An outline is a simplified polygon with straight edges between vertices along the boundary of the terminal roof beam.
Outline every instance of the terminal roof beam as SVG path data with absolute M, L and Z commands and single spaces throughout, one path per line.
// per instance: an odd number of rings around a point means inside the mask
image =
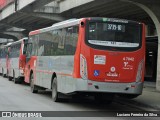
M 33 12 L 30 13 L 26 12 L 19 12 L 22 14 L 31 16 L 41 18 L 43 18 L 55 21 L 62 21 L 66 19 L 60 15 L 61 14 L 55 13 L 47 13 Z
M 24 11 L 35 11 L 33 10 L 38 9 L 45 5 L 54 1 L 56 0 L 36 0 L 36 1 L 32 3 L 32 4 L 27 6 L 22 9 Z
M 12 35 L 11 35 L 0 33 L 0 38 L 13 39 L 14 41 L 18 40 L 18 38 Z

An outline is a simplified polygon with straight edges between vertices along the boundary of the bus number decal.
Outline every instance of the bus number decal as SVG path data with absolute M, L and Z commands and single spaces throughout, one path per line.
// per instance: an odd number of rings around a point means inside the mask
M 133 65 L 130 65 L 132 64 L 130 63 L 135 61 L 135 58 L 133 57 L 124 57 L 123 59 L 124 63 L 123 61 L 124 66 L 123 64 L 123 69 L 128 70 L 133 70 Z
M 125 57 L 124 56 L 123 61 L 130 61 L 134 62 L 135 60 L 135 58 L 133 57 Z

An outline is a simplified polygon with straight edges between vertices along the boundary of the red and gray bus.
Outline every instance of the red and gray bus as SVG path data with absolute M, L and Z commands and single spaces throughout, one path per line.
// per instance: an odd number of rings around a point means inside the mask
M 27 51 L 25 73 L 25 82 L 30 83 L 32 93 L 38 92 L 38 90 L 43 88 L 52 90 L 52 97 L 55 102 L 61 100 L 61 94 L 70 95 L 79 94 L 90 95 L 94 96 L 95 100 L 100 100 L 111 101 L 114 95 L 124 96 L 130 98 L 136 97 L 142 93 L 144 77 L 145 47 L 145 25 L 139 22 L 121 19 L 111 18 L 83 18 L 79 19 L 73 19 L 58 23 L 54 24 L 53 26 L 29 32 L 29 42 L 27 47 Z
M 8 62 L 8 52 L 9 48 L 12 43 L 8 43 L 7 45 L 2 45 L 0 48 L 0 74 L 4 77 L 6 77 L 8 73 L 7 74 Z
M 12 78 L 15 83 L 20 82 L 24 80 L 24 71 L 26 60 L 26 47 L 28 42 L 28 38 L 24 38 L 19 40 L 15 42 L 14 42 L 10 45 L 8 57 L 8 70 L 7 68 L 8 74 L 8 79 L 11 80 L 12 80 Z

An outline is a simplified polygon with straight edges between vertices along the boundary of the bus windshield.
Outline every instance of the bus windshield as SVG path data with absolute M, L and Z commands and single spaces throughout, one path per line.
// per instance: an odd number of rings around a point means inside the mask
M 90 46 L 97 49 L 109 49 L 114 48 L 117 50 L 135 50 L 141 47 L 142 38 L 141 37 L 141 24 L 133 23 L 125 23 L 107 22 L 89 22 L 88 29 L 87 42 L 89 45 Z

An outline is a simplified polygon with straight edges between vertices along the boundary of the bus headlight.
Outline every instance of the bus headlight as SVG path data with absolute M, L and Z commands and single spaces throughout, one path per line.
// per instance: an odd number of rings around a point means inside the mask
M 143 67 L 144 61 L 143 59 L 139 64 L 138 67 L 136 79 L 136 82 L 141 82 L 142 78 Z
M 88 77 L 87 68 L 87 64 L 86 59 L 81 53 L 80 58 L 80 74 L 83 79 L 87 79 Z

